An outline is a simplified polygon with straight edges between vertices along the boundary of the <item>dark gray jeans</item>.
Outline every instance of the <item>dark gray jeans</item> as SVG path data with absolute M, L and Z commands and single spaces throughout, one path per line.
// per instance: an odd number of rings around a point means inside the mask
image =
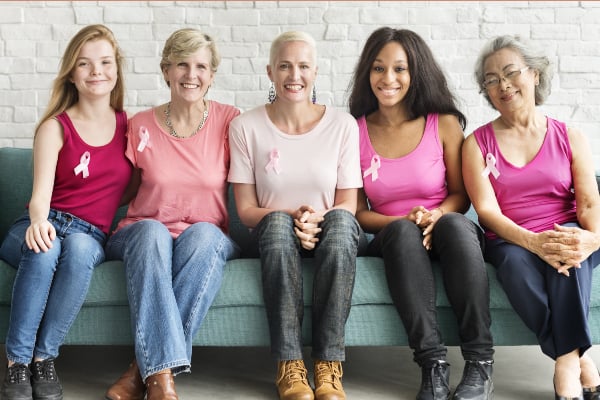
M 406 330 L 410 346 L 414 352 L 414 360 L 421 366 L 429 365 L 432 361 L 445 359 L 447 351 L 438 328 L 435 303 L 436 299 L 434 276 L 431 261 L 432 257 L 439 259 L 446 293 L 458 321 L 461 350 L 465 360 L 492 360 L 494 351 L 492 338 L 490 330 L 491 320 L 489 309 L 489 289 L 487 273 L 482 253 L 484 240 L 482 231 L 471 221 L 460 213 L 446 213 L 438 220 L 433 230 L 432 249 L 429 253 L 422 244 L 423 238 L 421 229 L 405 218 L 391 223 L 378 233 L 368 247 L 368 254 L 383 257 L 386 270 L 388 286 L 393 300 Z
M 330 210 L 320 225 L 322 231 L 319 235 L 319 241 L 313 251 L 307 251 L 303 249 L 293 229 L 294 225 L 292 217 L 284 212 L 276 211 L 265 216 L 253 231 L 253 239 L 257 241 L 262 267 L 263 294 L 266 307 L 270 333 L 272 354 L 279 360 L 289 360 L 302 359 L 302 324 L 304 308 L 302 268 L 301 259 L 305 257 L 314 257 L 315 271 L 313 283 L 312 304 L 312 359 L 335 361 L 345 361 L 345 324 L 349 313 L 356 268 L 356 257 L 360 227 L 352 214 L 344 210 Z

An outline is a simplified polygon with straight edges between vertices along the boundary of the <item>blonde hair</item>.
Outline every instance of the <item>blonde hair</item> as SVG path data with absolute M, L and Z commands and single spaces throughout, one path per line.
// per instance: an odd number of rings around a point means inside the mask
M 164 46 L 160 63 L 160 68 L 163 73 L 168 66 L 181 61 L 193 54 L 201 48 L 208 48 L 211 53 L 211 59 L 210 66 L 213 73 L 217 72 L 221 59 L 213 38 L 197 29 L 189 28 L 185 28 L 174 31 L 166 41 Z M 170 82 L 166 82 L 168 86 Z
M 316 50 L 316 43 L 313 37 L 307 33 L 300 31 L 289 31 L 281 34 L 273 40 L 270 50 L 270 55 L 269 64 L 273 69 L 275 66 L 274 64 L 278 53 L 282 45 L 287 42 L 296 41 L 301 41 L 307 43 L 311 48 L 313 52 L 314 60 L 312 60 L 316 62 L 317 51 Z
M 87 43 L 91 41 L 101 40 L 105 40 L 111 44 L 115 54 L 115 60 L 117 68 L 117 79 L 116 84 L 111 92 L 110 99 L 110 106 L 117 111 L 122 111 L 123 107 L 125 91 L 123 75 L 123 56 L 112 31 L 104 25 L 96 24 L 94 25 L 89 25 L 81 29 L 69 42 L 62 57 L 58 74 L 54 80 L 50 98 L 47 108 L 36 128 L 36 135 L 40 126 L 46 121 L 63 112 L 78 102 L 79 98 L 79 94 L 75 85 L 71 82 L 71 78 L 73 71 L 76 67 L 76 62 L 82 48 Z

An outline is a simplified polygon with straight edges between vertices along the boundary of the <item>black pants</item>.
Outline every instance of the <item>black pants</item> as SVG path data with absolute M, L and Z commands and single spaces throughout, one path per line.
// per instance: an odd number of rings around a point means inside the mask
M 432 268 L 432 257 L 439 259 L 442 269 L 442 274 L 445 290 L 458 322 L 462 354 L 465 360 L 481 361 L 492 360 L 494 351 L 490 329 L 491 321 L 489 309 L 489 287 L 487 273 L 482 253 L 484 240 L 482 231 L 471 221 L 460 213 L 449 213 L 442 216 L 435 225 L 432 238 L 432 249 L 429 253 L 422 244 L 423 238 L 421 229 L 412 222 L 405 219 L 394 221 L 377 234 L 369 245 L 368 254 L 383 257 L 389 290 L 407 333 L 410 347 L 414 350 L 414 360 L 421 366 L 426 365 L 435 360 L 445 359 L 447 351 L 438 328 L 435 307 L 436 298 L 434 276 Z

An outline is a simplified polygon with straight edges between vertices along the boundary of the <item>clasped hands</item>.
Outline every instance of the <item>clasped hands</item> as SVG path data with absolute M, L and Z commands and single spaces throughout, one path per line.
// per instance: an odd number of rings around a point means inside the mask
M 536 234 L 533 244 L 533 250 L 536 254 L 560 273 L 569 276 L 569 268 L 579 268 L 581 262 L 588 258 L 590 254 L 598 249 L 598 237 L 592 232 L 576 227 L 565 227 L 554 223 L 554 229 L 541 232 Z
M 317 236 L 322 230 L 319 225 L 324 219 L 322 212 L 317 212 L 310 206 L 302 206 L 292 213 L 295 225 L 294 230 L 303 248 L 307 250 L 313 250 L 319 240 Z
M 408 219 L 416 224 L 422 231 L 424 237 L 423 241 L 423 245 L 427 250 L 431 250 L 432 246 L 432 232 L 436 222 L 442 216 L 442 212 L 440 208 L 436 208 L 429 210 L 422 206 L 415 206 L 406 217 Z

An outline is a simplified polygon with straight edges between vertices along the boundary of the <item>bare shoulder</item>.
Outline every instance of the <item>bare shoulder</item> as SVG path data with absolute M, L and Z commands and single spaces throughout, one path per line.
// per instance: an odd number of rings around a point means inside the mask
M 457 117 L 451 114 L 440 114 L 438 118 L 438 130 L 441 138 L 445 140 L 458 140 L 462 142 L 464 139 L 464 133 Z
M 63 130 L 62 126 L 59 121 L 55 118 L 50 118 L 45 121 L 41 123 L 36 132 L 35 138 L 35 142 L 42 142 L 47 144 L 53 142 L 62 145 L 63 137 Z

